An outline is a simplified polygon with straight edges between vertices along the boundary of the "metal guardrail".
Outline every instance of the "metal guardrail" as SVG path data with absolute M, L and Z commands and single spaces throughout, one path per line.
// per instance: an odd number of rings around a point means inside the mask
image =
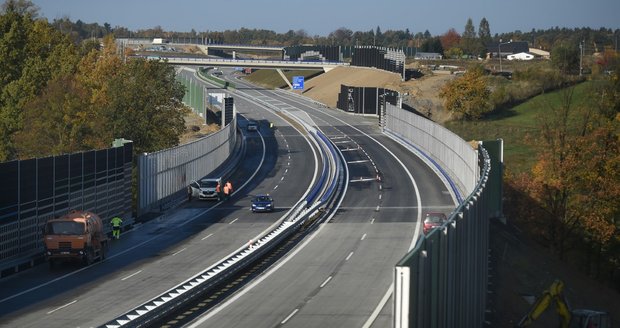
M 200 295 L 215 287 L 220 282 L 246 267 L 278 245 L 282 241 L 298 230 L 308 218 L 312 216 L 321 205 L 326 205 L 322 201 L 318 201 L 309 206 L 307 202 L 303 201 L 287 216 L 283 217 L 281 223 L 273 230 L 260 237 L 256 241 L 244 246 L 205 270 L 177 286 L 170 289 L 151 300 L 104 324 L 105 327 L 112 328 L 124 326 L 139 327 L 147 326 L 180 308 L 192 301 Z M 344 180 L 338 178 L 343 171 L 334 172 L 329 186 L 324 186 L 326 179 L 319 179 L 314 186 L 317 190 L 335 190 L 337 184 Z M 328 166 L 342 168 L 341 157 L 336 158 L 335 153 L 329 162 L 323 161 L 324 173 Z M 326 147 L 334 147 L 320 132 L 312 136 L 326 143 Z M 338 161 L 341 165 L 335 165 L 334 161 Z

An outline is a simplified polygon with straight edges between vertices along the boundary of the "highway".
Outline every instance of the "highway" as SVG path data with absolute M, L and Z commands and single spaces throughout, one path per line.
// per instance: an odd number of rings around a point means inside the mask
M 412 246 L 421 231 L 420 219 L 424 211 L 441 211 L 449 213 L 455 204 L 447 189 L 428 167 L 400 145 L 380 133 L 376 118 L 349 115 L 343 112 L 322 108 L 314 103 L 282 92 L 263 90 L 236 81 L 240 93 L 259 99 L 270 107 L 302 117 L 322 130 L 338 146 L 347 161 L 350 175 L 347 193 L 338 213 L 309 237 L 291 254 L 245 289 L 193 323 L 190 327 L 365 327 L 391 327 L 392 305 L 390 294 L 394 265 Z M 380 170 L 381 182 L 376 180 L 376 170 Z
M 222 203 L 192 201 L 122 235 L 122 240 L 114 242 L 109 259 L 86 268 L 68 264 L 50 271 L 47 266 L 42 265 L 0 281 L 0 327 L 82 327 L 99 326 L 205 269 L 270 227 L 305 194 L 317 175 L 317 152 L 303 135 L 272 109 L 292 115 L 323 131 L 341 151 L 347 163 L 349 174 L 346 195 L 337 214 L 311 234 L 296 248 L 253 282 L 192 323 L 192 327 L 365 327 L 391 327 L 392 303 L 390 291 L 395 263 L 412 247 L 421 231 L 421 218 L 424 211 L 442 211 L 448 213 L 455 207 L 447 189 L 433 171 L 406 149 L 380 132 L 376 118 L 349 115 L 340 111 L 324 108 L 290 93 L 261 89 L 235 80 L 239 90 L 234 96 L 238 112 L 261 123 L 260 133 L 246 132 L 247 154 L 232 179 L 237 191 L 230 201 Z M 278 208 L 275 213 L 252 214 L 249 210 L 250 196 L 259 193 L 271 193 Z M 269 122 L 274 122 L 276 129 L 269 129 Z M 192 74 L 190 70 L 183 70 L 181 74 Z
M 45 264 L 0 280 L 0 326 L 13 327 L 88 327 L 101 325 L 203 270 L 242 246 L 277 222 L 286 211 L 301 199 L 317 175 L 317 160 L 309 142 L 299 132 L 278 116 L 256 111 L 253 105 L 239 99 L 235 102 L 240 113 L 261 123 L 260 132 L 246 132 L 247 152 L 240 166 L 231 179 L 236 190 L 231 200 L 221 203 L 194 200 L 153 220 L 135 227 L 132 231 L 123 234 L 120 241 L 113 241 L 109 258 L 100 263 L 84 268 L 77 264 L 68 263 L 51 270 Z M 249 209 L 251 196 L 258 193 L 270 193 L 276 200 L 276 212 L 253 214 Z M 267 120 L 279 126 L 277 130 L 269 129 Z

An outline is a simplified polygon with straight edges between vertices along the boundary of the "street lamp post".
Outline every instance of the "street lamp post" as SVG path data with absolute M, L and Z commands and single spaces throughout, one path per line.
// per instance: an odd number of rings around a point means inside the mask
M 501 45 L 504 44 L 508 44 L 512 42 L 512 38 L 509 42 L 502 43 L 502 41 L 500 38 L 500 42 L 498 46 L 499 57 L 500 71 L 500 72 L 504 71 L 502 69 L 502 64 Z

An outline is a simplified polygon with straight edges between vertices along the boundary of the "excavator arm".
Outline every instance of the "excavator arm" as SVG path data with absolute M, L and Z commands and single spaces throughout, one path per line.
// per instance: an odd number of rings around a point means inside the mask
M 563 297 L 562 293 L 564 286 L 563 282 L 559 280 L 555 280 L 548 289 L 544 291 L 542 295 L 536 300 L 528 312 L 520 321 L 516 327 L 528 327 L 547 309 L 552 302 L 555 302 L 557 312 L 560 315 L 562 328 L 568 328 L 570 324 L 571 314 L 569 309 Z

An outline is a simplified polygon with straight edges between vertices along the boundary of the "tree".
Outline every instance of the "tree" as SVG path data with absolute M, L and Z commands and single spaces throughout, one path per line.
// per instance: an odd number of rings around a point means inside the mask
M 449 30 L 440 37 L 442 47 L 443 47 L 444 51 L 458 45 L 461 39 L 461 37 L 457 31 L 453 28 L 450 28 Z
M 620 212 L 620 189 L 617 182 L 620 177 L 620 146 L 618 139 L 616 123 L 595 112 L 594 107 L 575 108 L 573 101 L 573 87 L 560 91 L 560 106 L 550 105 L 544 115 L 540 115 L 541 134 L 537 141 L 540 148 L 538 159 L 529 176 L 522 179 L 520 185 L 534 200 L 542 210 L 535 219 L 539 227 L 538 234 L 548 241 L 552 249 L 562 260 L 566 253 L 579 239 L 596 245 L 599 250 L 606 246 L 617 233 L 614 219 Z
M 483 42 L 482 43 L 486 45 L 487 43 L 491 41 L 491 33 L 489 23 L 486 18 L 483 17 L 480 22 L 478 32 L 479 39 Z
M 134 148 L 137 153 L 156 151 L 178 145 L 179 137 L 185 130 L 184 116 L 188 112 L 181 103 L 184 93 L 184 86 L 175 79 L 174 67 L 162 62 L 140 59 L 129 61 L 122 70 L 109 81 L 107 93 L 108 104 L 103 113 L 105 126 L 102 132 L 107 141 L 122 137 L 134 141 Z
M 551 61 L 562 73 L 567 74 L 573 72 L 578 71 L 579 67 L 579 50 L 577 46 L 565 43 L 561 43 L 553 47 L 551 54 Z
M 87 91 L 81 87 L 79 83 L 71 77 L 67 76 L 49 82 L 40 96 L 35 98 L 24 107 L 23 121 L 26 128 L 16 133 L 15 138 L 19 153 L 21 158 L 42 157 L 91 149 L 93 148 L 88 142 L 93 140 L 94 124 L 89 111 Z
M 484 74 L 484 68 L 479 65 L 472 65 L 463 76 L 446 83 L 440 92 L 440 96 L 445 100 L 445 105 L 446 109 L 467 120 L 474 120 L 479 118 L 490 109 L 490 105 L 489 101 L 490 95 L 490 91 L 487 85 L 487 80 Z
M 474 26 L 471 18 L 468 18 L 464 30 L 461 41 L 461 47 L 464 53 L 471 55 L 473 54 L 477 54 L 479 46 L 477 46 L 478 42 L 476 38 L 476 34 Z

